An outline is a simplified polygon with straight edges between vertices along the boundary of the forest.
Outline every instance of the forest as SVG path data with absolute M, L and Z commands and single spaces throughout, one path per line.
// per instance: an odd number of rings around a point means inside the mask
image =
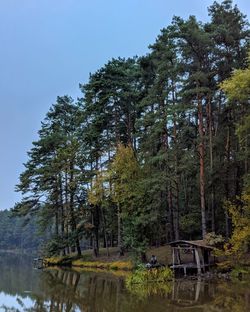
M 117 246 L 121 256 L 127 249 L 143 256 L 148 246 L 159 246 L 178 239 L 201 239 L 212 233 L 223 236 L 226 240 L 233 239 L 237 248 L 250 247 L 250 181 L 249 177 L 250 131 L 250 63 L 249 46 L 250 30 L 247 18 L 230 0 L 215 2 L 208 8 L 209 22 L 199 22 L 194 15 L 185 20 L 175 15 L 170 25 L 162 29 L 146 55 L 127 58 L 111 59 L 98 70 L 90 75 L 87 82 L 79 85 L 82 96 L 75 100 L 69 95 L 58 96 L 42 122 L 37 139 L 28 153 L 28 158 L 16 188 L 22 195 L 22 199 L 12 210 L 12 215 L 31 220 L 36 219 L 41 233 L 51 233 L 44 250 L 47 254 L 54 255 L 58 254 L 65 255 L 75 251 L 79 256 L 84 248 L 90 247 L 97 257 L 101 247 L 107 248 Z
M 0 212 L 0 238 L 1 236 L 0 245 L 0 251 L 8 251 L 6 250 L 21 252 L 33 251 L 37 251 L 42 244 L 44 239 L 38 235 L 38 231 L 36 223 L 36 219 L 33 219 L 27 222 L 27 218 L 12 217 L 11 211 L 5 210 Z

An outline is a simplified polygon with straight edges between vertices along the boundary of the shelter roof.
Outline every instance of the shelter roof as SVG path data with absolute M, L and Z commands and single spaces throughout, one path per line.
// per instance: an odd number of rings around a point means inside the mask
M 214 249 L 214 247 L 207 244 L 206 240 L 194 240 L 190 241 L 186 240 L 179 240 L 171 242 L 168 244 L 173 247 L 180 246 L 181 246 L 185 247 L 186 245 L 200 247 L 200 248 L 209 249 Z

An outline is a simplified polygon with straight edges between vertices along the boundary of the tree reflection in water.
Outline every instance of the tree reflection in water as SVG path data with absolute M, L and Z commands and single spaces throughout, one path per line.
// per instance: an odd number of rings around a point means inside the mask
M 159 312 L 166 311 L 239 311 L 241 312 L 250 310 L 250 291 L 247 284 L 240 284 L 195 280 L 180 280 L 166 284 L 152 284 L 147 286 L 135 285 L 130 289 L 126 289 L 123 277 L 116 276 L 110 273 L 80 272 L 69 270 L 56 269 L 40 271 L 31 269 L 31 263 L 24 258 L 13 260 L 4 261 L 4 257 L 0 257 L 0 311 L 29 311 L 72 312 L 76 311 L 93 312 L 105 311 L 112 312 L 136 312 L 140 311 L 149 312 L 155 311 Z

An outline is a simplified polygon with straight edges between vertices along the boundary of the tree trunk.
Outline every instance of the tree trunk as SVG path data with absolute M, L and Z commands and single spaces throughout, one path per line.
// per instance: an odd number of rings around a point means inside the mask
M 174 225 L 175 231 L 175 240 L 179 240 L 179 182 L 178 163 L 178 156 L 177 137 L 177 131 L 176 118 L 176 114 L 174 113 L 174 135 L 175 153 L 174 157 L 175 163 L 175 186 L 176 184 L 175 191 L 176 189 L 175 196 L 175 206 L 174 221 L 175 227 Z M 174 100 L 174 95 L 173 97 L 173 102 Z
M 77 233 L 77 229 L 75 216 L 74 209 L 74 200 L 75 190 L 72 186 L 72 185 L 74 181 L 74 165 L 72 161 L 70 164 L 70 187 L 71 185 L 70 192 L 69 206 L 70 212 L 70 218 L 71 228 L 72 232 L 75 237 L 75 243 L 77 251 L 77 255 L 79 256 L 81 255 L 81 251 L 79 239 Z
M 91 232 L 91 245 L 93 249 L 93 256 L 95 257 L 99 256 L 97 254 L 96 244 L 94 225 L 95 227 L 94 223 L 95 225 L 94 216 L 94 210 L 93 212 L 94 207 L 92 207 L 91 212 L 91 221 L 93 228 Z
M 167 198 L 168 202 L 168 213 L 170 225 L 170 240 L 173 241 L 175 236 L 175 231 L 174 222 L 173 209 L 172 192 L 170 183 L 169 182 L 168 190 L 168 194 Z
M 99 222 L 100 224 L 99 219 L 99 206 L 96 205 L 94 208 L 94 224 L 95 240 L 95 246 L 96 252 L 95 250 L 96 256 L 99 256 Z
M 66 254 L 68 254 L 70 253 L 69 242 L 68 244 L 69 234 L 69 208 L 68 191 L 68 173 L 66 168 L 65 177 L 65 209 L 66 225 L 66 242 L 67 240 L 66 249 Z
M 199 125 L 198 126 L 200 142 L 199 143 L 199 148 L 200 168 L 200 193 L 201 213 L 202 233 L 202 238 L 204 239 L 206 235 L 206 219 L 205 198 L 205 186 L 204 165 L 204 144 L 203 123 L 203 119 L 202 104 L 202 100 L 200 95 L 198 95 L 198 121 Z
M 228 202 L 230 195 L 229 186 L 230 162 L 230 127 L 228 126 L 227 132 L 226 147 L 225 145 L 226 159 L 227 163 L 226 164 L 226 176 L 225 187 L 226 199 Z M 227 240 L 229 237 L 230 232 L 229 227 L 229 216 L 227 210 L 225 210 L 225 233 Z
M 211 200 L 210 206 L 211 208 L 211 226 L 212 232 L 215 232 L 215 194 L 213 182 L 213 121 L 212 112 L 211 99 L 210 95 L 208 99 L 207 112 L 208 122 L 209 142 L 209 148 L 210 168 L 210 178 L 211 192 L 211 196 L 210 200 Z
M 62 182 L 61 173 L 59 176 L 59 190 L 60 194 L 59 198 L 61 211 L 60 210 L 61 218 L 61 236 L 64 242 L 65 236 L 65 221 L 64 210 L 63 197 L 63 193 Z M 63 248 L 62 253 L 63 257 L 65 254 L 65 248 Z
M 122 226 L 121 213 L 120 204 L 118 203 L 117 207 L 118 229 L 118 241 L 119 255 L 122 256 L 124 255 L 124 251 L 122 235 Z
M 106 229 L 106 225 L 103 209 L 102 205 L 100 208 L 102 217 L 103 226 L 103 230 L 105 245 L 104 247 L 106 247 L 107 255 L 108 257 L 109 255 L 109 249 L 107 235 Z
M 161 144 L 163 149 L 165 153 L 165 162 L 166 162 L 165 166 L 161 169 L 165 171 L 166 185 L 165 202 L 167 198 L 166 213 L 167 217 L 166 218 L 166 225 L 165 223 L 166 231 L 166 240 L 168 243 L 169 237 L 169 232 L 170 234 L 170 238 L 171 242 L 174 239 L 175 235 L 175 215 L 173 203 L 173 195 L 171 182 L 169 178 L 171 174 L 168 166 L 169 158 L 168 152 L 169 148 L 169 144 L 168 139 L 169 139 L 168 126 L 168 122 L 166 110 L 166 105 L 164 97 L 163 96 L 159 103 L 160 106 L 163 123 L 163 127 L 161 137 Z M 167 228 L 170 226 L 170 229 Z
M 57 238 L 59 235 L 59 208 L 58 197 L 55 204 L 56 208 L 55 206 L 55 234 Z M 58 191 L 57 194 L 56 196 L 58 196 Z

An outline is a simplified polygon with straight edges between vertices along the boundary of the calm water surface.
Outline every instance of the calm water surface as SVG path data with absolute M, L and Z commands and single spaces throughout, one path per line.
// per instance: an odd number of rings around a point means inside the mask
M 124 283 L 124 277 L 118 273 L 115 274 L 99 272 L 80 272 L 69 270 L 62 270 L 58 269 L 48 270 L 36 270 L 32 268 L 32 260 L 26 257 L 7 254 L 0 254 L 0 311 L 9 311 L 13 312 L 22 311 L 30 311 L 71 312 L 75 311 L 92 312 L 152 312 L 179 311 L 202 312 L 236 311 L 239 312 L 250 311 L 250 285 L 246 282 L 239 282 L 235 283 L 229 282 L 194 281 L 186 280 L 172 282 L 156 288 L 153 284 L 151 289 L 137 286 L 127 290 Z

